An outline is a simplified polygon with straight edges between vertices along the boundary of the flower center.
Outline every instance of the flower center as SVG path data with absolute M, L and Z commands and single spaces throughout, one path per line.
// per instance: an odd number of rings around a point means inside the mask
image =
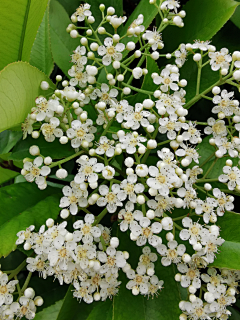
M 112 257 L 108 257 L 107 260 L 107 264 L 112 267 L 115 265 L 115 259 Z
M 34 177 L 35 175 L 35 177 L 40 175 L 40 169 L 36 167 L 34 167 L 31 169 L 31 173 Z
M 175 126 L 174 122 L 169 121 L 167 125 L 166 126 L 167 129 L 170 130 L 174 130 Z
M 124 220 L 128 222 L 129 223 L 133 221 L 134 219 L 132 213 L 129 211 L 127 211 L 124 216 Z
M 156 177 L 156 179 L 159 183 L 164 184 L 166 183 L 166 177 L 160 174 Z
M 173 259 L 177 258 L 177 253 L 175 249 L 169 249 L 167 253 L 167 257 L 173 260 Z
M 147 238 L 151 235 L 152 235 L 151 229 L 148 227 L 144 228 L 143 228 L 142 232 L 145 237 Z
M 225 57 L 222 55 L 218 55 L 216 58 L 216 63 L 219 64 L 223 63 L 225 61 Z
M 87 225 L 84 225 L 81 230 L 83 233 L 84 235 L 85 233 L 85 235 L 90 233 L 91 227 Z
M 236 178 L 236 174 L 232 171 L 231 171 L 228 176 L 229 178 L 229 180 L 234 181 L 235 181 L 237 177 Z
M 197 226 L 193 226 L 190 230 L 190 232 L 194 235 L 198 235 L 199 233 L 199 228 Z
M 133 118 L 137 121 L 141 121 L 143 117 L 140 112 L 135 112 Z
M 85 166 L 84 171 L 85 175 L 89 175 L 93 173 L 93 169 L 92 166 Z
M 66 248 L 64 248 L 60 250 L 59 253 L 60 257 L 62 257 L 63 258 L 67 256 L 67 252 Z
M 133 193 L 134 191 L 134 185 L 129 183 L 124 187 L 124 190 L 128 195 Z
M 85 131 L 85 130 L 81 128 L 77 130 L 76 133 L 77 137 L 82 138 L 84 137 L 86 132 Z
M 111 56 L 113 56 L 115 54 L 115 50 L 114 46 L 111 46 L 107 48 L 107 54 Z
M 114 203 L 116 200 L 116 196 L 113 192 L 109 192 L 106 196 L 106 199 L 108 203 Z
M 165 78 L 164 81 L 165 84 L 169 85 L 171 82 L 170 78 Z
M 2 286 L 0 288 L 0 293 L 2 294 L 6 294 L 8 290 L 6 285 Z
M 224 132 L 225 131 L 225 127 L 223 123 L 215 123 L 212 127 L 213 131 L 217 134 L 220 134 Z

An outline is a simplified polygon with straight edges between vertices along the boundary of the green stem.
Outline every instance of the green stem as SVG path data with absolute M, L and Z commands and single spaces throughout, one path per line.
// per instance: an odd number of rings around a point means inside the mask
M 93 222 L 93 226 L 97 225 L 103 218 L 107 213 L 108 212 L 106 207 L 95 219 L 94 224 Z
M 199 166 L 200 168 L 203 167 L 215 154 L 215 150 L 214 153 L 213 153 Z
M 211 171 L 219 158 L 216 158 L 211 165 L 205 174 L 202 179 L 203 179 L 203 180 L 207 178 L 208 175 Z
M 198 183 L 205 183 L 206 182 L 207 183 L 212 182 L 216 182 L 220 180 L 216 179 L 205 179 L 201 178 L 203 179 L 199 179 L 195 182 Z
M 100 239 L 103 249 L 103 251 L 106 251 L 106 244 L 102 235 L 101 234 Z
M 13 271 L 9 276 L 8 279 L 9 281 L 17 275 L 26 265 L 26 259 L 14 270 Z
M 197 80 L 196 95 L 199 95 L 200 85 L 201 76 L 202 62 L 202 57 L 198 64 L 198 69 Z M 202 55 L 202 52 L 201 53 Z
M 82 151 L 82 150 L 66 158 L 56 162 L 52 163 L 49 167 L 49 168 L 53 168 L 53 167 L 61 165 L 61 164 L 66 162 L 84 153 L 86 151 Z
M 32 271 L 31 273 L 30 271 L 25 282 L 21 290 L 22 293 L 25 291 L 30 281 L 32 275 Z

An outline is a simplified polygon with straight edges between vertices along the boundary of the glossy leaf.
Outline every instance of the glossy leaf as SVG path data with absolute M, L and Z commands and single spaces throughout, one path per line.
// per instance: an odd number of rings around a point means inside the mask
M 5 154 L 9 152 L 19 140 L 22 136 L 22 132 L 8 130 L 4 130 L 6 131 L 0 133 L 0 154 Z
M 194 40 L 199 40 L 203 41 L 210 40 L 223 26 L 230 18 L 233 14 L 239 3 L 233 0 L 191 0 L 182 8 L 188 13 L 184 19 L 184 28 L 179 28 L 175 26 L 171 26 L 166 29 L 163 33 L 163 39 L 167 52 L 171 52 L 176 50 L 176 39 L 178 44 L 183 43 L 193 43 Z
M 48 307 L 43 309 L 42 311 L 38 312 L 37 313 L 34 319 L 37 320 L 54 320 L 56 319 L 63 302 L 63 300 L 59 300 L 61 301 L 58 301 L 54 304 Z
M 1 13 L 0 28 L 1 32 L 0 39 L 1 40 L 0 53 L 1 58 L 0 61 L 0 69 L 1 69 L 10 63 L 18 60 L 29 61 L 31 49 L 37 33 L 37 31 L 42 20 L 48 1 L 49 0 L 22 0 L 20 1 L 1 1 Z
M 0 185 L 4 183 L 5 182 L 9 181 L 9 180 L 14 178 L 18 175 L 20 174 L 18 172 L 7 169 L 0 167 Z
M 15 242 L 17 239 L 16 233 L 25 229 L 33 224 L 38 228 L 50 217 L 56 219 L 59 213 L 59 196 L 54 194 L 59 193 L 59 189 L 49 187 L 43 191 L 39 190 L 35 183 L 31 184 L 26 182 L 24 183 L 14 184 L 0 189 L 0 201 L 1 205 L 0 210 L 0 239 L 1 245 L 0 252 L 0 256 L 7 256 L 10 252 L 16 248 Z
M 50 75 L 52 71 L 54 66 L 53 59 L 51 51 L 50 36 L 49 14 L 49 5 L 48 5 L 45 12 L 43 19 L 37 33 L 31 52 L 30 60 L 30 64 L 36 67 L 40 70 L 44 72 L 45 74 Z
M 35 106 L 35 101 L 36 97 L 42 93 L 40 86 L 41 81 L 47 81 L 52 89 L 44 92 L 49 94 L 54 87 L 54 84 L 49 80 L 47 76 L 39 70 L 25 62 L 17 62 L 9 65 L 3 70 L 0 73 L 0 131 L 2 131 L 19 124 L 19 123 L 23 122 L 28 113 L 32 110 L 30 109 Z
M 231 20 L 239 29 L 240 27 L 240 7 L 238 7 L 235 11 L 231 18 Z
M 70 62 L 71 58 L 70 56 L 80 43 L 79 39 L 72 39 L 66 31 L 67 26 L 71 23 L 68 14 L 60 3 L 55 0 L 51 0 L 50 5 L 49 17 L 50 25 L 50 30 L 51 46 L 53 58 L 55 62 L 62 71 L 68 76 L 68 71 L 71 67 L 72 64 Z
M 25 158 L 25 157 L 34 158 L 34 157 L 30 155 L 29 150 L 30 146 L 33 145 L 37 144 L 39 146 L 41 154 L 44 156 L 50 156 L 54 159 L 58 159 L 69 156 L 73 154 L 74 154 L 74 150 L 71 146 L 70 143 L 63 145 L 61 145 L 57 138 L 54 142 L 48 143 L 50 142 L 45 141 L 44 137 L 41 135 L 38 139 L 34 139 L 30 136 L 24 140 L 20 140 L 14 148 L 11 155 L 9 159 L 14 160 L 21 160 Z

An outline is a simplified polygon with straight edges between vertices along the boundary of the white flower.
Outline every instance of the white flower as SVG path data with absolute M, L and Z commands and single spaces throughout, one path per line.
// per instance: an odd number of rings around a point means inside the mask
M 139 261 L 138 266 L 140 266 L 144 271 L 144 273 L 146 273 L 148 268 L 150 268 L 154 269 L 154 262 L 156 262 L 158 257 L 157 258 L 157 254 L 152 252 L 151 251 L 150 247 L 147 246 L 142 249 L 143 254 L 139 257 Z
M 199 298 L 197 297 L 195 302 L 185 302 L 183 306 L 184 308 L 183 310 L 185 315 L 189 316 L 189 319 L 199 320 L 197 319 L 209 320 L 211 319 L 209 314 L 210 312 L 208 305 L 208 304 L 203 305 L 203 301 Z
M 21 318 L 25 317 L 25 318 L 30 320 L 34 318 L 35 316 L 36 311 L 36 307 L 34 301 L 31 299 L 24 296 L 21 296 L 19 300 L 19 304 L 18 302 L 15 302 L 11 305 L 13 305 L 12 311 L 13 310 L 17 317 L 21 319 Z
M 166 196 L 157 195 L 155 198 L 155 200 L 152 199 L 147 201 L 147 206 L 155 211 L 155 216 L 160 217 L 162 216 L 164 212 L 169 211 L 171 211 L 172 208 L 174 208 L 175 198 Z
M 97 238 L 101 236 L 101 229 L 96 226 L 92 226 L 93 222 L 94 224 L 95 216 L 92 214 L 86 214 L 84 218 L 85 223 L 81 220 L 76 221 L 73 225 L 74 229 L 80 229 L 80 236 L 82 236 L 82 241 L 84 244 L 87 243 L 92 243 L 95 236 L 95 238 Z
M 82 269 L 87 269 L 89 266 L 89 261 L 96 258 L 96 245 L 95 245 L 91 243 L 84 243 L 83 245 L 79 245 L 75 248 L 75 252 L 74 261 L 78 264 L 79 264 Z
M 33 272 L 37 271 L 39 272 L 39 276 L 43 277 L 45 280 L 47 276 L 46 271 L 46 269 L 48 265 L 45 261 L 47 260 L 47 255 L 45 254 L 43 255 L 38 255 L 34 258 L 30 257 L 27 258 L 26 262 L 28 263 L 27 266 L 27 270 L 31 271 L 29 272 Z
M 113 167 L 109 166 L 105 166 L 102 171 L 102 175 L 105 179 L 110 180 L 114 178 L 115 173 L 115 169 Z
M 109 111 L 114 111 L 116 114 L 117 112 L 116 119 L 119 123 L 122 123 L 124 119 L 125 115 L 125 114 L 129 114 L 133 113 L 133 107 L 129 105 L 128 101 L 126 100 L 122 100 L 119 102 L 113 102 L 108 110 Z
M 179 73 L 171 73 L 170 69 L 168 68 L 164 68 L 161 72 L 160 76 L 157 76 L 153 78 L 153 82 L 158 85 L 161 84 L 160 89 L 161 91 L 166 92 L 169 90 L 177 91 L 179 88 L 177 84 L 179 82 Z M 176 81 L 177 83 L 175 83 Z
M 175 58 L 176 56 L 175 63 L 180 67 L 182 67 L 186 60 L 187 55 L 186 46 L 185 44 L 181 44 L 179 48 L 179 50 L 175 51 Z
M 35 226 L 33 225 L 29 226 L 25 231 L 23 230 L 18 232 L 17 235 L 18 239 L 16 241 L 16 245 L 21 244 L 26 241 L 27 242 L 32 245 L 33 244 L 34 236 L 32 232 L 35 228 Z
M 172 183 L 173 183 L 178 180 L 174 169 L 168 166 L 164 166 L 159 169 L 157 167 L 151 166 L 149 168 L 149 175 L 154 178 L 148 178 L 146 182 L 148 186 L 159 191 L 160 195 L 165 196 L 169 195 L 169 189 L 173 187 Z
M 194 268 L 190 268 L 185 264 L 181 263 L 177 265 L 178 270 L 182 273 L 186 273 L 181 276 L 181 286 L 185 288 L 189 287 L 191 285 L 197 289 L 199 289 L 201 286 L 200 273 L 198 269 Z
M 191 183 L 192 184 L 196 182 L 198 178 L 198 175 L 203 173 L 203 170 L 198 166 L 194 166 L 194 167 L 190 169 L 189 167 L 186 171 L 186 174 L 188 178 L 188 183 Z
M 234 158 L 236 156 L 235 152 L 237 151 L 237 152 L 239 151 L 235 150 L 235 146 L 233 142 L 228 141 L 227 137 L 223 137 L 217 136 L 215 139 L 215 143 L 218 148 L 222 154 L 223 155 L 227 153 L 227 151 L 229 155 Z
M 224 48 L 223 48 L 219 51 L 221 52 L 210 52 L 208 53 L 210 60 L 211 69 L 214 71 L 216 71 L 220 69 L 227 69 L 229 68 L 229 64 L 232 60 L 231 56 L 227 53 L 229 53 L 228 49 Z
M 140 126 L 141 123 L 141 126 L 146 127 L 149 125 L 149 121 L 145 118 L 147 117 L 151 114 L 149 113 L 151 112 L 143 110 L 143 105 L 140 103 L 136 103 L 135 106 L 135 112 L 134 110 L 131 114 L 130 112 L 126 113 L 125 112 L 124 120 L 126 120 L 126 126 L 132 129 L 133 130 L 137 130 Z
M 201 244 L 205 246 L 204 247 L 200 252 L 199 250 L 199 254 L 207 256 L 205 257 L 208 263 L 213 263 L 213 262 L 215 258 L 215 253 L 219 252 L 218 251 L 218 246 L 221 246 L 224 242 L 225 240 L 221 238 L 209 233 L 209 235 L 205 236 L 202 240 Z
M 149 43 L 150 44 L 153 51 L 157 50 L 158 49 L 162 49 L 163 47 L 163 45 L 161 33 L 156 30 L 156 26 L 155 28 L 154 26 L 153 31 L 147 30 L 145 34 L 144 35 L 146 39 Z
M 227 93 L 229 92 L 225 89 L 221 91 L 221 96 L 219 95 L 215 95 L 212 100 L 214 104 L 217 104 L 217 106 L 214 106 L 212 110 L 213 113 L 217 113 L 222 112 L 227 116 L 231 116 L 233 113 L 235 105 L 234 106 L 234 101 L 230 99 L 233 97 L 234 93 L 235 92 L 231 92 Z
M 182 99 L 179 94 L 179 91 L 175 91 L 174 93 L 170 95 L 171 94 L 162 93 L 158 100 L 156 102 L 156 108 L 159 110 L 163 109 L 164 111 L 163 107 L 166 108 L 167 113 L 170 115 L 174 114 L 176 110 L 184 105 L 184 101 L 182 101 Z
M 226 195 L 225 193 L 220 191 L 220 189 L 216 188 L 213 189 L 213 194 L 217 199 L 218 206 L 217 210 L 217 214 L 220 216 L 223 216 L 226 210 L 230 211 L 234 209 L 233 200 L 235 199 L 231 196 Z
M 223 169 L 223 174 L 219 176 L 218 180 L 223 183 L 228 183 L 228 189 L 230 190 L 234 190 L 236 186 L 236 185 L 240 185 L 240 171 L 238 167 L 232 167 L 232 168 L 228 166 L 224 166 Z
M 117 17 L 117 15 L 114 15 L 110 17 L 110 21 L 108 22 L 114 27 L 112 28 L 116 29 L 122 24 L 126 21 L 127 17 L 125 16 L 121 17 Z
M 141 14 L 139 14 L 137 19 L 134 20 L 131 24 L 128 29 L 129 33 L 129 37 L 130 36 L 134 35 L 133 36 L 137 37 L 139 33 L 139 28 L 141 33 L 144 32 L 145 28 L 142 24 L 144 19 L 144 16 Z M 137 35 L 136 33 L 137 31 Z
M 97 205 L 101 207 L 105 205 L 108 211 L 108 212 L 113 213 L 116 211 L 118 206 L 122 206 L 123 205 L 121 201 L 119 200 L 118 195 L 120 191 L 120 186 L 117 184 L 113 184 L 111 190 L 111 192 L 108 187 L 104 185 L 101 185 L 99 188 L 99 193 L 100 193 L 102 197 L 100 197 L 97 201 Z
M 185 159 L 189 160 L 189 163 L 191 163 L 193 159 L 195 161 L 193 162 L 199 163 L 199 155 L 197 151 L 193 148 L 188 146 L 183 143 L 182 143 L 179 145 L 183 148 L 181 150 L 180 148 L 175 151 L 175 153 L 176 155 L 181 157 L 185 156 Z
M 200 242 L 203 236 L 204 237 L 207 233 L 208 235 L 208 230 L 203 228 L 202 225 L 196 222 L 193 222 L 191 218 L 187 217 L 186 217 L 182 219 L 182 223 L 185 228 L 189 228 L 187 229 L 182 229 L 180 232 L 179 236 L 183 241 L 189 240 L 189 243 L 192 245 L 196 244 L 199 240 Z
M 47 187 L 46 182 L 46 176 L 50 174 L 51 170 L 48 166 L 42 166 L 43 162 L 43 158 L 40 156 L 39 156 L 35 158 L 33 162 L 28 162 L 28 161 L 24 163 L 24 167 L 23 168 L 28 172 L 24 175 L 25 179 L 29 182 L 31 182 L 35 181 L 35 182 L 39 187 L 40 188 Z
M 114 154 L 115 147 L 113 146 L 114 142 L 109 140 L 106 136 L 101 136 L 98 144 L 97 144 L 98 146 L 96 150 L 96 153 L 99 155 L 106 154 L 107 157 L 112 157 Z
M 178 245 L 177 241 L 173 240 L 168 242 L 168 249 L 166 245 L 162 244 L 161 244 L 156 248 L 158 252 L 162 256 L 161 262 L 163 266 L 167 266 L 171 265 L 172 262 L 176 264 L 178 264 L 181 260 L 182 255 L 185 253 L 186 249 L 185 245 L 181 244 Z
M 119 200 L 123 201 L 128 197 L 131 202 L 136 203 L 136 198 L 137 198 L 136 194 L 142 193 L 144 191 L 144 187 L 141 183 L 137 183 L 136 185 L 137 180 L 137 176 L 136 174 L 132 174 L 127 176 L 127 179 L 125 179 L 121 182 L 120 186 L 122 190 L 119 192 L 118 196 Z
M 18 280 L 13 280 L 9 282 L 8 281 L 8 277 L 6 273 L 1 272 L 0 277 L 0 305 L 1 307 L 4 303 L 9 305 L 10 304 L 13 302 L 13 297 L 12 293 L 15 291 L 15 287 L 18 282 Z
M 92 125 L 93 123 L 91 119 L 87 119 L 85 123 L 83 123 L 79 120 L 73 120 L 71 123 L 71 128 L 67 129 L 67 132 L 66 132 L 69 139 L 73 139 L 71 140 L 71 144 L 73 148 L 79 148 L 83 140 L 85 140 L 88 142 L 90 142 L 94 140 L 94 133 L 98 130 L 93 126 Z
M 74 285 L 75 291 L 73 291 L 73 297 L 75 297 L 81 301 L 83 299 L 84 302 L 88 304 L 92 303 L 93 301 L 93 297 L 91 291 L 90 293 L 89 284 L 90 283 L 82 281 L 80 285 L 76 280 L 73 285 Z
M 147 165 L 143 164 L 138 164 L 135 169 L 136 174 L 140 177 L 146 177 L 148 174 L 148 169 Z
M 122 252 L 120 251 L 116 251 L 116 249 L 110 246 L 109 246 L 106 251 L 106 253 L 104 252 L 98 252 L 98 258 L 103 264 L 100 269 L 100 273 L 107 273 L 110 277 L 110 274 L 115 274 L 118 272 L 119 268 L 123 268 L 126 264 L 126 261 Z
M 148 243 L 154 247 L 156 247 L 162 242 L 161 238 L 155 235 L 160 233 L 162 229 L 162 225 L 158 222 L 153 222 L 151 225 L 151 220 L 150 220 L 146 217 L 141 218 L 138 216 L 139 217 L 135 217 L 135 219 L 140 218 L 139 220 L 139 224 L 137 223 L 130 225 L 131 232 L 137 239 L 136 243 L 138 246 L 142 246 L 146 244 L 147 240 L 149 242 Z
M 196 40 L 195 40 L 193 45 L 192 43 L 192 49 L 198 49 L 202 51 L 206 51 L 208 50 L 210 41 L 204 41 Z
M 56 111 L 60 101 L 51 99 L 48 102 L 47 99 L 43 97 L 40 97 L 35 100 L 36 106 L 36 108 L 33 108 L 33 113 L 36 114 L 36 120 L 39 121 L 43 121 L 46 117 L 51 118 L 54 116 L 54 111 Z
M 110 89 L 110 92 L 109 90 L 109 86 L 107 84 L 103 83 L 102 82 L 101 89 L 102 90 L 96 89 L 94 91 L 95 95 L 96 93 L 96 98 L 92 100 L 95 100 L 98 96 L 100 99 L 99 101 L 105 102 L 107 104 L 111 104 L 109 105 L 115 104 L 115 99 L 113 98 L 116 98 L 118 94 L 118 90 L 116 89 Z M 93 98 L 92 96 L 91 98 Z
M 201 199 L 196 200 L 197 204 L 197 206 L 195 209 L 196 214 L 202 214 L 203 212 L 203 219 L 205 223 L 209 223 L 210 219 L 210 217 L 215 215 L 214 210 L 215 207 L 217 207 L 217 201 L 213 198 L 209 198 L 208 196 L 205 201 L 199 200 Z
M 33 125 L 35 121 L 30 118 L 30 114 L 28 114 L 26 119 L 24 121 L 21 126 L 21 128 L 23 132 L 23 140 L 26 139 L 27 135 L 32 133 L 33 129 L 33 128 L 32 124 Z
M 69 76 L 72 77 L 69 82 L 70 85 L 73 86 L 79 85 L 81 88 L 86 87 L 87 83 L 88 77 L 86 72 L 83 72 L 83 67 L 75 66 L 74 64 L 68 71 Z
M 189 123 L 187 124 L 183 124 L 185 125 L 184 129 L 188 131 L 183 132 L 182 134 L 183 140 L 188 141 L 188 140 L 193 144 L 197 144 L 200 137 L 201 137 L 201 133 L 200 131 L 196 129 L 196 123 L 189 121 Z
M 86 47 L 82 46 L 79 46 L 75 49 L 77 50 L 72 51 L 75 52 L 71 55 L 72 59 L 71 61 L 77 65 L 77 66 L 81 67 L 87 63 L 87 57 L 85 56 L 86 52 Z
M 134 226 L 134 221 L 137 220 L 141 219 L 143 217 L 143 213 L 139 210 L 132 211 L 134 210 L 134 204 L 130 201 L 128 201 L 125 206 L 125 209 L 120 210 L 118 214 L 118 218 L 122 220 L 120 224 L 120 230 L 123 232 L 127 231 L 133 224 Z
M 187 184 L 186 183 L 185 187 L 186 188 L 182 187 L 177 190 L 177 193 L 179 197 L 184 198 L 184 203 L 183 208 L 187 207 L 188 208 L 189 208 L 190 202 L 194 200 L 197 196 L 195 189 L 194 189 L 190 186 Z
M 167 0 L 163 2 L 161 6 L 161 10 L 174 10 L 175 13 L 177 13 L 177 8 L 181 7 L 180 6 L 179 1 L 177 0 Z
M 78 174 L 75 176 L 74 181 L 78 184 L 80 184 L 84 182 L 84 181 L 88 181 L 90 184 L 98 181 L 98 175 L 94 172 L 100 172 L 103 170 L 104 166 L 104 164 L 100 163 L 97 162 L 97 158 L 89 158 L 85 156 L 81 156 L 76 162 L 80 164 L 80 169 L 79 167 Z
M 126 288 L 130 290 L 134 293 L 134 295 L 138 294 L 139 292 L 143 295 L 147 294 L 148 290 L 148 286 L 149 276 L 147 276 L 141 273 L 141 274 L 135 272 L 134 270 L 130 269 L 126 274 L 127 278 L 132 279 L 127 283 Z
M 77 16 L 77 20 L 80 22 L 85 20 L 85 17 L 91 16 L 92 14 L 90 10 L 89 10 L 91 6 L 87 3 L 80 5 L 76 10 L 76 11 L 73 15 L 73 16 Z
M 121 147 L 122 149 L 126 149 L 126 152 L 129 154 L 133 154 L 135 153 L 137 149 L 136 146 L 140 147 L 144 145 L 141 143 L 146 141 L 148 140 L 144 137 L 134 133 L 127 133 L 127 134 L 119 139 L 121 143 Z
M 72 215 L 76 215 L 78 212 L 78 205 L 81 209 L 81 207 L 85 207 L 88 205 L 87 196 L 88 195 L 87 191 L 74 190 L 74 189 L 68 186 L 64 186 L 62 190 L 64 195 L 65 196 L 60 199 L 60 205 L 58 206 L 62 208 L 69 207 L 70 212 Z
M 52 142 L 56 139 L 54 138 L 57 137 L 59 138 L 63 136 L 63 132 L 62 129 L 58 128 L 56 128 L 60 125 L 60 121 L 58 118 L 54 117 L 53 116 L 50 120 L 50 123 L 44 123 L 41 127 L 42 132 L 46 141 L 51 142 Z
M 169 117 L 159 118 L 159 122 L 160 126 L 159 127 L 159 132 L 163 134 L 166 133 L 167 133 L 167 135 L 168 139 L 173 140 L 176 138 L 176 130 L 177 132 L 182 128 L 183 124 L 182 123 L 177 121 L 178 118 L 176 114 L 172 114 L 174 115 L 170 115 Z
M 102 63 L 106 66 L 110 65 L 113 59 L 115 61 L 120 61 L 122 58 L 122 54 L 121 52 L 125 49 L 125 45 L 122 43 L 118 43 L 115 45 L 113 45 L 113 41 L 112 38 L 108 37 L 104 39 L 104 45 L 98 47 L 98 54 L 101 56 L 103 56 L 102 61 Z

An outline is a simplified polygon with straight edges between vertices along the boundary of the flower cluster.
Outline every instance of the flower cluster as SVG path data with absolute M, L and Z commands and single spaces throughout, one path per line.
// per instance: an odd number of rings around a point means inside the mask
M 71 17 L 73 24 L 84 20 L 87 27 L 86 36 L 81 35 L 72 23 L 67 29 L 71 37 L 80 39 L 80 44 L 71 56 L 72 66 L 68 73 L 71 79 L 62 81 L 61 75 L 56 77 L 59 85 L 50 98 L 39 97 L 23 125 L 24 138 L 30 135 L 37 140 L 41 133 L 48 144 L 57 140 L 73 153 L 67 157 L 55 158 L 41 155 L 38 146 L 30 146 L 29 153 L 34 159 L 25 158 L 22 173 L 27 181 L 36 183 L 40 189 L 46 188 L 49 183 L 46 179 L 52 169 L 52 177 L 70 182 L 62 188 L 63 195 L 60 200 L 60 217 L 65 220 L 72 214 L 73 229 L 68 226 L 66 221 L 56 225 L 51 218 L 36 233 L 33 225 L 18 234 L 17 244 L 22 244 L 25 250 L 33 249 L 34 257 L 27 257 L 27 269 L 31 272 L 37 271 L 41 277 L 55 276 L 61 284 L 65 283 L 74 285 L 73 296 L 88 303 L 113 297 L 117 294 L 121 283 L 118 279 L 119 271 L 123 271 L 129 280 L 126 286 L 134 295 L 155 296 L 163 287 L 163 280 L 159 280 L 155 261 L 166 267 L 175 264 L 178 272 L 174 278 L 189 292 L 189 301 L 180 301 L 181 320 L 227 319 L 231 312 L 226 307 L 234 303 L 239 279 L 239 272 L 209 268 L 206 274 L 206 267 L 213 262 L 224 240 L 220 235 L 220 228 L 217 224 L 218 218 L 234 208 L 234 194 L 240 191 L 240 171 L 238 162 L 240 147 L 240 110 L 238 100 L 234 100 L 234 93 L 219 87 L 229 79 L 237 86 L 240 79 L 240 52 L 234 52 L 232 57 L 225 47 L 219 51 L 208 41 L 197 40 L 190 44 L 182 44 L 172 53 L 161 55 L 172 60 L 159 71 L 145 68 L 145 58 L 157 61 L 160 56 L 159 51 L 164 47 L 161 32 L 169 23 L 182 28 L 185 11 L 178 12 L 180 5 L 178 1 L 172 0 L 161 1 L 159 8 L 154 0 L 149 2 L 157 7 L 163 18 L 160 27 L 147 31 L 143 25 L 144 15 L 140 15 L 132 23 L 123 37 L 118 34 L 118 28 L 125 22 L 126 17 L 116 17 L 114 8 L 109 7 L 99 27 L 94 31 L 91 25 L 95 20 L 91 13 L 89 4 L 81 5 Z M 186 101 L 187 80 L 181 77 L 181 68 L 191 56 L 199 69 L 207 66 L 221 74 L 219 84 L 200 94 L 200 81 L 198 77 L 195 100 Z M 188 110 L 193 103 L 203 98 L 211 100 L 213 116 L 204 123 L 188 119 Z M 122 232 L 126 232 L 127 238 L 142 250 L 136 270 L 127 262 L 129 252 L 117 250 Z M 76 165 L 71 176 L 63 164 L 75 158 Z M 121 233 L 111 237 L 110 228 L 114 221 Z M 211 174 L 217 161 L 223 170 L 212 178 Z M 105 29 L 104 24 L 109 24 L 115 33 L 111 36 Z M 211 152 L 206 157 L 202 142 Z M 104 71 L 106 80 L 99 82 Z M 152 85 L 140 88 L 142 82 Z M 140 41 L 137 50 L 135 44 L 137 37 Z M 100 9 L 103 13 L 106 7 L 100 4 Z M 138 94 L 129 96 L 132 91 Z

